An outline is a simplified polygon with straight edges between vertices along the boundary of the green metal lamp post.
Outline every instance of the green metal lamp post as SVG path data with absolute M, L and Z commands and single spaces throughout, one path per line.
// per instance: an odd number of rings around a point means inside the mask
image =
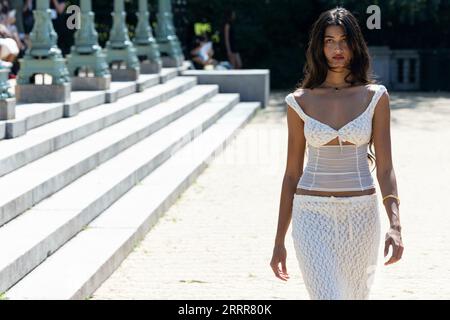
M 95 29 L 94 16 L 92 9 L 91 0 L 80 0 L 81 10 L 81 23 L 80 28 L 75 34 L 75 43 L 71 50 L 71 54 L 67 56 L 68 67 L 72 82 L 72 90 L 105 90 L 110 88 L 111 76 L 104 52 L 98 43 L 98 34 Z
M 15 110 L 16 100 L 13 94 L 9 90 L 11 86 L 8 82 L 8 76 L 11 68 L 7 67 L 0 66 L 0 120 L 6 120 L 15 119 Z
M 138 61 L 136 49 L 130 40 L 128 34 L 128 30 L 126 24 L 126 14 L 124 11 L 124 0 L 114 0 L 113 25 L 110 33 L 110 37 L 107 42 L 105 50 L 107 59 L 112 77 L 112 81 L 136 81 L 139 76 L 140 70 L 139 59 Z
M 141 73 L 146 74 L 160 73 L 162 66 L 162 62 L 158 44 L 153 36 L 152 28 L 149 23 L 149 16 L 147 0 L 139 0 L 139 12 L 137 13 L 138 19 L 134 41 L 133 41 L 136 48 L 138 57 L 141 62 L 140 65 Z
M 157 19 L 158 21 L 156 31 L 156 35 L 157 41 L 159 45 L 163 63 L 163 67 L 178 67 L 183 64 L 184 58 L 179 40 L 175 33 L 175 29 L 173 24 L 173 20 L 171 0 L 159 0 L 158 12 Z
M 51 13 L 48 0 L 37 0 L 36 8 L 33 12 L 34 18 L 34 25 L 30 35 L 31 46 L 27 50 L 23 58 L 19 60 L 21 66 L 18 74 L 16 88 L 16 98 L 18 102 L 27 102 L 31 103 L 42 102 L 59 102 L 67 100 L 70 98 L 71 85 L 69 73 L 66 65 L 66 61 L 63 57 L 60 50 L 57 46 L 57 35 L 53 27 L 51 19 Z

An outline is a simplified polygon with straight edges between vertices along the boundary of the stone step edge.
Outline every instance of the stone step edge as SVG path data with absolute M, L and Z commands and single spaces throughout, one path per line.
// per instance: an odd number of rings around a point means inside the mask
M 105 115 L 81 126 L 76 127 L 70 131 L 65 131 L 56 136 L 51 137 L 46 140 L 42 140 L 26 149 L 4 156 L 0 161 L 0 178 L 5 175 L 47 155 L 82 139 L 88 136 L 129 118 L 133 114 L 128 114 L 127 110 L 134 109 L 138 112 L 144 111 L 168 100 L 196 86 L 196 81 L 191 78 L 182 82 L 173 88 L 166 89 L 159 95 L 155 96 L 151 96 L 146 100 L 135 103 L 132 101 L 124 107 L 117 108 L 115 113 L 108 113 L 105 108 Z M 47 128 L 39 127 L 34 129 L 29 132 L 30 136 Z M 9 140 L 13 143 L 23 143 L 19 140 Z M 56 124 L 57 121 L 65 121 L 61 118 L 48 125 Z M 86 130 L 86 128 L 92 128 L 84 134 L 79 133 Z M 116 116 L 121 113 L 125 114 L 121 118 Z M 115 118 L 115 121 L 109 121 L 110 118 Z M 103 125 L 92 125 L 97 122 Z M 62 142 L 63 138 L 69 141 Z M 104 106 L 105 105 L 101 105 L 96 108 Z
M 192 110 L 206 102 L 217 93 L 217 87 L 205 87 L 208 91 L 199 93 L 199 96 L 193 98 L 187 105 L 183 105 L 173 113 L 167 114 L 148 123 L 145 123 L 145 127 L 136 129 L 133 133 L 127 132 L 99 150 L 94 154 L 88 152 L 88 156 L 75 163 L 70 163 L 55 175 L 44 180 L 40 180 L 35 184 L 22 191 L 7 198 L 0 199 L 0 227 L 53 194 L 69 185 L 83 175 L 88 173 L 97 167 L 129 148 L 161 130 L 165 129 L 164 123 L 170 121 L 168 124 L 175 122 L 187 114 Z M 12 184 L 16 176 L 20 177 L 26 174 L 26 170 L 34 172 L 35 170 L 40 171 L 38 167 L 48 168 L 43 164 L 47 163 L 58 154 L 52 153 L 49 158 L 44 157 L 16 171 L 12 172 L 6 177 L 9 180 L 3 180 L 2 185 L 7 184 L 10 180 Z M 82 139 L 64 149 L 58 151 L 61 159 L 61 152 L 66 153 L 73 149 L 79 149 L 81 145 L 89 144 L 89 140 Z M 127 120 L 137 122 L 132 117 L 115 125 L 124 126 Z M 113 130 L 115 126 L 110 126 L 104 130 Z M 176 96 L 171 99 L 180 99 L 180 96 Z M 99 134 L 105 134 L 105 131 L 100 131 Z M 149 112 L 155 109 L 145 110 Z M 87 139 L 94 136 L 90 135 Z
M 107 103 L 112 103 L 117 101 L 122 98 L 135 93 L 141 92 L 148 88 L 155 86 L 159 84 L 163 84 L 179 76 L 182 72 L 180 68 L 163 68 L 164 72 L 157 74 L 141 74 L 139 78 L 135 81 L 115 82 L 116 88 L 111 88 L 107 90 L 98 90 L 98 94 L 76 101 L 69 101 L 58 103 L 51 103 L 55 106 L 47 110 L 18 119 L 4 120 L 0 121 L 0 139 L 13 139 L 25 134 L 28 131 L 61 118 L 76 116 L 79 112 Z

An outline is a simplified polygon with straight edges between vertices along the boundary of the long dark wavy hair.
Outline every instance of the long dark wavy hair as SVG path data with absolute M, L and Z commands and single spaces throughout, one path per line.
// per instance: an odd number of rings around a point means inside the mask
M 310 32 L 308 45 L 306 53 L 306 62 L 303 69 L 304 77 L 301 82 L 297 85 L 297 88 L 306 88 L 313 89 L 321 85 L 326 79 L 329 67 L 324 51 L 324 38 L 327 26 L 341 26 L 344 30 L 349 48 L 352 53 L 352 57 L 349 64 L 349 73 L 344 80 L 352 86 L 356 84 L 360 84 L 364 85 L 378 83 L 373 79 L 370 71 L 371 65 L 368 49 L 357 20 L 352 13 L 342 7 L 339 7 L 323 12 L 314 23 Z M 373 132 L 369 142 L 369 149 L 373 154 L 368 153 L 368 157 L 372 164 L 375 164 L 375 154 L 372 149 L 373 145 Z M 348 82 L 349 76 L 353 78 Z

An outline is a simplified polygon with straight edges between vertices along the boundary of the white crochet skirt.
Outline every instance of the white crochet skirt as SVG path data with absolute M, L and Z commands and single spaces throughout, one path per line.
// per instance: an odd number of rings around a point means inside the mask
M 376 270 L 380 240 L 380 231 L 379 208 L 376 193 L 369 195 L 344 197 L 303 195 L 294 194 L 292 217 L 292 234 L 296 255 L 305 285 L 311 299 L 318 300 L 367 300 Z

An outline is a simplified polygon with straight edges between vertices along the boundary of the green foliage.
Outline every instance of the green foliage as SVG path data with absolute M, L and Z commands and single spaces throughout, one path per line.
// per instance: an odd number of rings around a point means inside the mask
M 196 35 L 201 35 L 205 33 L 211 33 L 212 29 L 211 28 L 211 24 L 209 23 L 201 23 L 199 22 L 194 24 L 194 31 Z

